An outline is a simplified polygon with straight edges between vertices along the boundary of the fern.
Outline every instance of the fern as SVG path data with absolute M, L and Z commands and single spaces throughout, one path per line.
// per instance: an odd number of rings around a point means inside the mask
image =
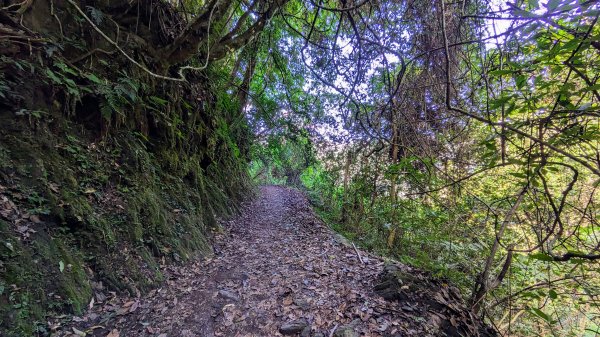
M 104 20 L 104 13 L 101 11 L 91 6 L 86 6 L 87 10 L 91 18 L 94 22 L 97 25 L 101 25 Z

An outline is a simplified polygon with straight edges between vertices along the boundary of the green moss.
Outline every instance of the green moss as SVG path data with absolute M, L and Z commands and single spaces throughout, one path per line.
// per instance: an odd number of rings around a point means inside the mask
M 0 235 L 3 244 L 0 248 L 0 257 L 2 264 L 2 271 L 0 285 L 0 326 L 10 326 L 9 334 L 19 335 L 26 335 L 33 334 L 38 327 L 32 323 L 45 321 L 45 315 L 48 309 L 77 313 L 81 313 L 91 297 L 91 291 L 80 253 L 69 249 L 61 237 L 51 237 L 42 232 L 36 233 L 35 238 L 31 244 L 24 243 L 17 237 L 13 236 L 9 225 L 0 220 Z M 61 273 L 60 268 L 61 261 L 65 267 Z
M 79 251 L 68 246 L 60 236 L 59 237 L 51 238 L 52 242 L 48 243 L 37 241 L 38 249 L 46 258 L 49 265 L 55 269 L 54 273 L 57 279 L 57 293 L 62 299 L 65 305 L 69 307 L 70 311 L 79 315 L 90 300 L 92 293 L 88 279 L 84 269 L 83 257 Z M 60 270 L 61 262 L 64 267 L 62 271 Z
M 128 212 L 131 219 L 130 234 L 134 241 L 143 243 L 152 249 L 155 255 L 165 255 L 172 256 L 176 259 L 186 259 L 195 251 L 207 251 L 208 247 L 205 237 L 206 228 L 203 224 L 204 216 L 200 206 L 194 202 L 201 200 L 198 193 L 185 188 L 182 181 L 170 181 L 170 187 L 166 188 L 157 184 L 150 184 L 146 186 L 141 186 L 132 192 L 128 201 Z M 179 189 L 188 193 L 177 193 Z
M 0 170 L 4 170 L 10 167 L 11 160 L 10 159 L 10 152 L 0 144 Z
M 155 83 L 129 69 L 119 69 L 119 75 L 106 68 L 106 73 L 94 72 L 108 82 L 99 88 L 84 78 L 73 78 L 77 72 L 61 74 L 77 83 L 87 83 L 86 99 L 96 103 L 85 106 L 81 97 L 75 97 L 63 85 L 39 78 L 36 94 L 53 93 L 38 102 L 48 114 L 33 124 L 27 118 L 16 118 L 12 112 L 0 110 L 0 185 L 10 188 L 7 195 L 22 213 L 38 214 L 42 221 L 34 225 L 36 232 L 26 241 L 14 229 L 15 223 L 0 222 L 0 335 L 34 335 L 44 324 L 47 314 L 62 312 L 82 313 L 91 297 L 90 279 L 100 280 L 112 290 L 134 293 L 155 287 L 163 280 L 158 261 L 181 262 L 198 255 L 211 253 L 206 234 L 218 227 L 217 217 L 233 214 L 237 201 L 246 196 L 251 186 L 246 171 L 245 154 L 247 130 L 243 121 L 231 122 L 238 113 L 238 105 L 230 95 L 215 93 L 222 91 L 218 83 L 174 84 Z M 105 125 L 89 123 L 110 98 L 117 94 L 109 84 L 117 77 L 116 82 L 134 88 L 136 98 L 119 101 L 122 109 L 133 113 L 113 114 Z M 51 65 L 39 65 L 36 58 L 36 76 L 44 77 L 45 69 L 60 70 Z M 32 87 L 12 88 L 24 97 L 34 97 Z M 156 100 L 151 97 L 178 97 L 171 102 Z M 202 104 L 196 104 L 198 92 L 203 93 Z M 208 69 L 207 78 L 223 78 L 222 74 L 211 75 Z
M 82 145 L 85 140 L 74 133 L 62 140 L 47 132 L 42 137 L 26 132 L 17 137 L 1 135 L 0 162 L 10 162 L 10 166 L 0 166 L 0 173 L 14 172 L 22 178 L 17 188 L 28 198 L 21 207 L 44 214 L 51 223 L 44 223 L 29 243 L 23 244 L 8 223 L 0 223 L 2 245 L 0 252 L 3 267 L 0 284 L 5 290 L 0 296 L 0 327 L 11 327 L 15 334 L 33 334 L 38 327 L 34 322 L 44 322 L 48 312 L 62 312 L 81 313 L 89 302 L 92 293 L 89 283 L 90 277 L 98 278 L 111 288 L 132 292 L 149 290 L 164 280 L 157 261 L 163 257 L 182 262 L 198 254 L 207 254 L 211 251 L 205 235 L 209 230 L 218 226 L 215 216 L 232 214 L 235 199 L 242 197 L 247 184 L 244 180 L 244 166 L 238 159 L 224 160 L 211 164 L 205 171 L 200 164 L 205 154 L 182 155 L 179 149 L 164 149 L 153 154 L 140 139 L 130 134 L 121 134 L 112 140 L 115 150 L 108 151 L 99 158 L 97 153 L 89 151 Z M 116 181 L 120 182 L 113 187 L 122 202 L 124 211 L 120 214 L 100 203 L 103 191 Z M 9 291 L 13 284 L 19 291 Z M 4 243 L 9 243 L 15 251 L 10 250 Z M 231 151 L 231 145 L 220 150 Z M 220 149 L 214 148 L 216 158 Z M 123 162 L 118 167 L 112 163 Z M 87 273 L 91 269 L 95 274 Z

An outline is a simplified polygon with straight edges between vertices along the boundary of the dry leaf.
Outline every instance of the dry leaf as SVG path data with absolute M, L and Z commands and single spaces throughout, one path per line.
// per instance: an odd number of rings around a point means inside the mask
M 114 329 L 105 336 L 107 337 L 120 337 L 120 333 L 119 330 L 115 329 Z
M 72 327 L 72 330 L 74 334 L 78 336 L 85 337 L 86 335 L 86 333 L 74 327 Z
M 136 309 L 137 311 L 137 309 L 139 305 L 139 301 L 134 301 L 136 302 L 132 304 L 129 310 L 129 312 L 134 312 Z

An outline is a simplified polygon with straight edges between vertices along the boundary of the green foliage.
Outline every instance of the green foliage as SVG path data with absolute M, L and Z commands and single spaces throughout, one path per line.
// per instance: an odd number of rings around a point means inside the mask
M 157 82 L 130 64 L 116 67 L 113 62 L 123 64 L 119 58 L 104 58 L 102 53 L 93 62 L 72 64 L 60 51 L 47 46 L 48 59 L 23 60 L 4 57 L 0 60 L 0 95 L 12 100 L 0 104 L 0 203 L 5 195 L 22 214 L 38 217 L 27 237 L 15 230 L 15 224 L 0 221 L 0 327 L 3 336 L 47 335 L 46 316 L 67 313 L 80 314 L 88 306 L 92 293 L 89 280 L 100 281 L 110 290 L 135 294 L 149 290 L 164 281 L 160 266 L 162 262 L 181 263 L 199 255 L 210 254 L 207 234 L 218 227 L 217 218 L 231 215 L 241 200 L 247 197 L 252 187 L 247 171 L 250 142 L 249 128 L 244 116 L 240 116 L 237 98 L 227 93 L 228 81 L 204 80 L 192 83 Z M 88 45 L 81 36 L 71 31 L 60 44 L 70 52 Z M 203 78 L 227 78 L 229 69 L 217 66 L 204 70 Z M 97 22 L 107 18 L 90 8 L 90 13 Z M 21 80 L 33 76 L 30 84 Z M 25 99 L 36 96 L 36 101 Z
M 451 31 L 419 33 L 430 21 L 440 24 L 433 5 L 419 2 L 411 4 L 411 15 L 401 19 L 391 3 L 370 8 L 369 20 L 385 38 L 375 49 L 390 41 L 391 50 L 401 50 L 407 55 L 404 63 L 383 65 L 378 58 L 361 79 L 364 83 L 350 99 L 347 95 L 353 80 L 343 76 L 360 73 L 360 45 L 353 43 L 354 33 L 345 32 L 342 22 L 335 33 L 330 31 L 336 15 L 326 12 L 317 18 L 308 12 L 305 19 L 286 22 L 292 29 L 302 32 L 307 21 L 320 35 L 303 46 L 303 62 L 316 74 L 300 79 L 307 98 L 318 96 L 319 103 L 332 109 L 313 113 L 319 133 L 331 126 L 350 135 L 340 144 L 323 141 L 332 148 L 317 148 L 319 161 L 304 168 L 301 179 L 311 199 L 332 226 L 364 246 L 426 269 L 461 286 L 465 296 L 476 296 L 474 288 L 484 283 L 484 298 L 473 307 L 488 306 L 488 313 L 507 334 L 535 335 L 536 330 L 563 336 L 583 334 L 584 329 L 595 329 L 598 309 L 594 299 L 599 277 L 594 261 L 576 256 L 592 258 L 598 255 L 596 191 L 598 178 L 597 147 L 600 136 L 598 125 L 598 46 L 597 5 L 558 0 L 546 2 L 531 1 L 508 9 L 520 28 L 503 32 L 498 46 L 483 44 L 450 49 L 450 67 L 434 53 L 414 51 L 438 50 Z M 266 182 L 284 183 L 280 171 L 294 166 L 299 155 L 285 156 L 287 143 L 279 140 L 276 147 L 266 141 L 255 156 L 268 158 L 254 161 L 251 173 Z M 446 91 L 428 86 L 433 79 L 445 84 L 447 72 L 451 79 L 449 104 L 466 112 L 460 119 L 444 110 Z M 278 81 L 285 83 L 286 69 L 293 69 L 298 61 L 293 36 L 279 44 L 289 61 Z M 348 55 L 323 48 L 334 35 L 337 43 L 340 35 L 355 49 Z M 476 40 L 489 33 L 475 23 L 465 35 L 450 37 L 450 42 Z M 273 90 L 260 98 L 270 112 L 278 96 L 266 81 L 256 81 L 255 87 Z M 390 11 L 396 25 L 412 33 L 400 39 L 383 19 Z M 479 14 L 490 9 L 474 5 L 466 10 Z M 400 146 L 398 158 L 392 157 L 392 143 Z M 309 85 L 318 79 L 327 83 L 327 88 Z M 344 132 L 335 122 L 344 114 Z M 508 325 L 507 312 L 519 313 Z M 418 12 L 419 5 L 429 9 L 427 13 Z M 300 3 L 289 6 L 301 12 Z M 447 21 L 453 14 L 446 8 Z M 272 57 L 277 65 L 280 53 Z M 333 90 L 343 94 L 329 96 Z M 392 125 L 401 131 L 396 136 Z
M 45 74 L 50 81 L 55 85 L 65 88 L 66 92 L 76 101 L 80 99 L 82 95 L 81 87 L 75 82 L 74 78 L 78 77 L 79 73 L 74 69 L 61 62 L 56 62 L 53 68 L 49 67 L 45 69 Z
M 265 145 L 260 142 L 254 146 L 252 154 L 253 158 L 250 168 L 250 174 L 258 184 L 286 184 L 292 186 L 300 186 L 301 182 L 301 177 L 304 170 L 310 167 L 314 160 L 314 156 L 310 140 L 305 135 L 299 134 L 288 138 L 282 135 L 273 135 L 268 138 Z
M 102 95 L 104 99 L 100 105 L 100 110 L 103 118 L 108 121 L 112 120 L 114 114 L 117 114 L 121 119 L 125 117 L 127 109 L 133 109 L 138 104 L 140 85 L 139 83 L 131 79 L 125 74 L 116 81 L 116 83 L 101 80 L 93 74 L 89 74 L 85 76 L 96 85 L 98 94 Z M 155 99 L 151 99 L 151 102 L 155 102 Z
M 87 304 L 91 295 L 91 290 L 87 280 L 87 276 L 82 268 L 82 256 L 76 251 L 72 251 L 67 248 L 67 238 L 58 236 L 52 237 L 45 235 L 38 236 L 35 245 L 31 247 L 21 243 L 19 239 L 12 237 L 10 226 L 0 219 L 0 237 L 4 238 L 3 244 L 0 248 L 0 260 L 2 264 L 2 278 L 0 282 L 0 299 L 0 326 L 11 328 L 7 330 L 8 336 L 33 335 L 46 332 L 45 315 L 46 308 L 50 307 L 56 310 L 69 310 L 79 314 Z M 60 270 L 59 261 L 63 263 L 63 270 Z

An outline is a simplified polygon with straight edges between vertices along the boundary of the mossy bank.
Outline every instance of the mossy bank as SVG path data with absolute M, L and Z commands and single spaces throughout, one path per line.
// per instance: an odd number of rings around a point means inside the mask
M 161 267 L 170 263 L 179 263 L 210 251 L 210 231 L 218 229 L 217 218 L 233 213 L 237 203 L 251 191 L 246 167 L 250 138 L 248 128 L 236 97 L 224 89 L 228 75 L 215 66 L 189 74 L 187 81 L 179 82 L 160 79 L 146 72 L 155 65 L 137 66 L 92 31 L 72 7 L 37 0 L 35 5 L 23 13 L 1 13 L 2 29 L 11 31 L 17 37 L 0 41 L 0 336 L 49 335 L 46 316 L 64 313 L 81 313 L 92 301 L 99 302 L 109 291 L 141 293 L 159 284 L 163 279 Z M 99 26 L 114 38 L 127 39 L 110 20 L 100 3 L 91 8 Z M 126 52 L 138 56 L 138 46 L 128 40 Z M 162 31 L 153 32 L 160 38 Z

